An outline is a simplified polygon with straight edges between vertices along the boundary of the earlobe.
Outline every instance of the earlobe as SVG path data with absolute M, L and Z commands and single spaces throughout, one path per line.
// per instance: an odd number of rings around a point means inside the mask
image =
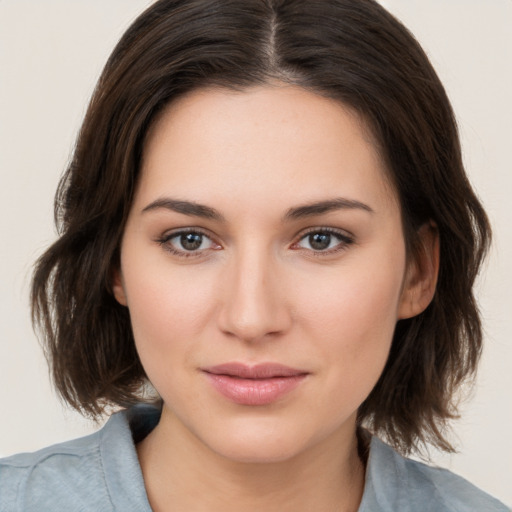
M 437 227 L 432 221 L 421 226 L 418 232 L 419 242 L 418 246 L 411 257 L 406 273 L 398 313 L 398 319 L 404 319 L 411 318 L 423 312 L 431 302 L 435 292 L 439 269 L 440 252 L 439 235 Z
M 116 300 L 123 306 L 127 306 L 127 302 L 126 295 L 124 287 L 123 279 L 121 270 L 118 268 L 112 269 L 111 280 L 111 286 L 112 292 Z

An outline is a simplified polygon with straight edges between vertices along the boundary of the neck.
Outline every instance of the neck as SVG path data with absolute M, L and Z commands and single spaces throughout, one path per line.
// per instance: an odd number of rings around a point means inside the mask
M 336 434 L 287 460 L 276 462 L 242 462 L 229 459 L 212 451 L 177 421 L 164 407 L 160 423 L 137 447 L 138 454 L 150 503 L 154 512 L 201 510 L 229 512 L 237 510 L 275 512 L 284 510 L 305 511 L 324 511 L 357 512 L 362 496 L 364 485 L 364 464 L 358 454 L 358 445 L 354 427 L 351 436 Z

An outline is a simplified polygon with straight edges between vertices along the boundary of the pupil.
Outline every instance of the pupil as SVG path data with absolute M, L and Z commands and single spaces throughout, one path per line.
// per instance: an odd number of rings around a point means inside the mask
M 195 233 L 190 233 L 181 235 L 180 240 L 182 247 L 187 250 L 190 251 L 198 249 L 202 243 L 202 235 Z
M 309 236 L 309 241 L 312 248 L 316 250 L 323 250 L 328 248 L 330 244 L 331 240 L 331 235 L 328 233 L 316 233 Z

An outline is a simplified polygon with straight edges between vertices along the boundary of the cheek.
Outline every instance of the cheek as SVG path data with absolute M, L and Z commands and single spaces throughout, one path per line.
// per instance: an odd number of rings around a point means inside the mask
M 128 259 L 122 264 L 128 305 L 136 345 L 143 364 L 156 365 L 163 364 L 166 355 L 170 356 L 170 362 L 185 357 L 195 349 L 194 341 L 198 339 L 207 322 L 212 303 L 212 287 L 204 277 L 196 274 L 191 278 L 190 270 L 161 263 L 165 256 L 152 261 L 146 258 L 142 261 L 135 258 Z
M 323 300 L 318 296 L 310 299 L 306 328 L 309 332 L 308 337 L 317 340 L 316 353 L 322 360 L 328 362 L 323 368 L 322 391 L 317 393 L 314 404 L 315 414 L 322 418 L 326 425 L 346 420 L 348 415 L 355 413 L 373 389 L 381 375 L 388 357 L 396 321 L 397 294 L 394 286 L 389 286 L 385 292 L 383 285 L 394 284 L 385 279 L 379 283 L 376 276 L 368 275 L 360 279 L 348 278 L 333 292 L 323 295 Z
M 302 298 L 298 307 L 308 338 L 317 340 L 317 349 L 322 352 L 323 358 L 333 362 L 330 369 L 333 386 L 335 380 L 343 379 L 344 385 L 353 390 L 360 390 L 363 395 L 371 390 L 382 371 L 388 356 L 397 319 L 397 313 L 402 284 L 404 259 L 396 259 L 395 261 L 380 265 L 370 264 L 362 259 L 356 264 L 351 264 L 325 276 L 316 276 L 315 282 L 296 291 L 296 296 Z
M 171 274 L 161 266 L 158 272 L 149 269 L 156 268 L 149 265 L 143 272 L 128 273 L 126 281 L 130 283 L 127 291 L 131 322 L 137 351 L 142 365 L 151 383 L 166 403 L 180 404 L 193 404 L 197 402 L 194 390 L 189 384 L 189 371 L 195 371 L 197 354 L 200 350 L 201 333 L 204 329 L 208 308 L 208 295 L 204 287 L 198 287 L 197 279 L 185 279 L 183 272 L 175 271 Z
M 383 327 L 393 328 L 396 322 L 402 281 L 402 273 L 392 269 L 374 269 L 370 266 L 362 264 L 359 269 L 351 266 L 321 277 L 317 275 L 314 282 L 306 283 L 297 290 L 297 296 L 301 302 L 302 317 L 311 324 L 317 324 L 325 332 L 337 333 L 344 339 L 343 332 L 347 335 L 360 333 L 363 338 L 365 333 L 376 332 Z

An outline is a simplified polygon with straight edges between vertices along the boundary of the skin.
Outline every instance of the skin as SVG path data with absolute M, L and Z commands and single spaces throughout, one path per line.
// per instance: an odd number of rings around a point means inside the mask
M 438 245 L 434 229 L 421 229 L 424 250 L 411 262 L 406 256 L 400 206 L 367 129 L 357 115 L 341 104 L 296 87 L 278 85 L 259 86 L 240 92 L 217 89 L 196 90 L 168 107 L 150 130 L 146 142 L 141 175 L 121 245 L 121 268 L 116 272 L 113 289 L 118 301 L 129 308 L 137 349 L 147 375 L 165 402 L 160 423 L 137 448 L 150 502 L 154 510 L 356 511 L 364 488 L 364 465 L 357 455 L 356 410 L 374 387 L 386 362 L 396 321 L 422 312 L 433 296 L 438 265 Z M 307 372 L 307 377 L 292 391 L 269 405 L 250 406 L 235 404 L 217 392 L 201 369 L 232 361 L 247 363 L 276 362 Z M 341 198 L 353 203 L 304 216 L 286 217 L 290 209 Z M 222 219 L 169 208 L 169 199 L 197 203 L 215 209 Z M 199 232 L 200 248 L 186 251 L 177 232 Z M 311 230 L 329 242 L 325 250 L 312 245 Z

